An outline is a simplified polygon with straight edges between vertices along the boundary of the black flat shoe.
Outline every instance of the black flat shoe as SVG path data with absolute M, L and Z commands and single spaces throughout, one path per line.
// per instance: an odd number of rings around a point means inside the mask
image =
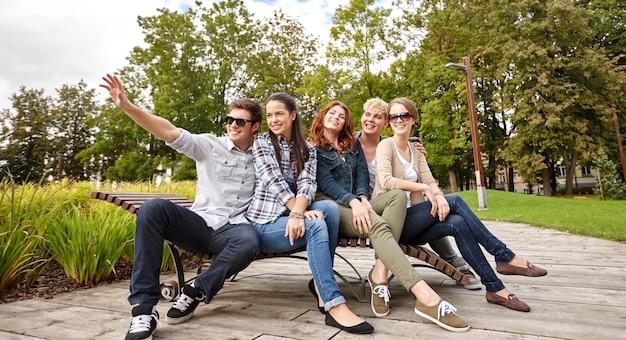
M 327 312 L 325 320 L 326 325 L 335 327 L 340 329 L 349 333 L 358 334 L 371 334 L 374 330 L 373 326 L 365 321 L 361 323 L 354 326 L 348 327 L 344 326 L 340 324 Z
M 309 282 L 308 287 L 310 291 L 313 295 L 315 297 L 316 303 L 321 314 L 326 314 L 324 307 L 319 307 L 319 298 L 317 293 L 315 289 L 314 280 L 315 279 L 311 279 Z

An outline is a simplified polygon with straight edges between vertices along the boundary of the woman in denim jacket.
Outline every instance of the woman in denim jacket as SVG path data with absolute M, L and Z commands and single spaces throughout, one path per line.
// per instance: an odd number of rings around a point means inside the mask
M 252 150 L 256 175 L 256 183 L 255 194 L 246 214 L 259 235 L 261 251 L 274 253 L 291 251 L 306 245 L 308 262 L 314 278 L 309 283 L 309 289 L 314 296 L 320 312 L 326 315 L 325 323 L 351 333 L 366 334 L 373 332 L 373 327 L 349 309 L 336 281 L 333 271 L 333 259 L 338 237 L 339 213 L 336 204 L 327 201 L 311 203 L 316 190 L 316 152 L 314 147 L 306 142 L 300 124 L 295 99 L 286 93 L 277 93 L 270 96 L 266 104 L 267 125 L 271 130 L 256 137 Z
M 389 314 L 389 294 L 386 274 L 388 269 L 399 279 L 405 288 L 417 297 L 415 312 L 449 331 L 469 331 L 469 325 L 455 314 L 456 309 L 438 296 L 411 265 L 398 243 L 403 228 L 407 202 L 405 193 L 399 190 L 389 190 L 370 201 L 369 172 L 363 151 L 358 140 L 353 135 L 354 129 L 349 110 L 346 105 L 338 101 L 332 101 L 319 112 L 312 122 L 309 139 L 316 147 L 318 158 L 317 170 L 318 192 L 316 200 L 332 199 L 338 203 L 340 210 L 340 235 L 352 237 L 369 237 L 371 243 L 376 252 L 377 258 L 374 266 L 367 276 L 372 288 L 371 306 L 376 316 L 383 317 Z M 377 283 L 372 280 L 372 274 L 381 272 L 385 277 L 385 282 Z

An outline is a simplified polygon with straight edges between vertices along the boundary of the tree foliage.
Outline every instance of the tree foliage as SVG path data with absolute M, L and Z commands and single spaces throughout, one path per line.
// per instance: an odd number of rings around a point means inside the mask
M 57 90 L 58 98 L 53 105 L 52 112 L 53 118 L 51 132 L 53 136 L 52 142 L 53 150 L 50 158 L 57 156 L 57 179 L 67 177 L 78 180 L 90 180 L 93 174 L 97 174 L 97 168 L 92 161 L 81 162 L 78 154 L 92 145 L 94 132 L 87 124 L 89 119 L 93 119 L 99 115 L 98 107 L 95 97 L 95 89 L 87 89 L 87 84 L 81 80 L 76 86 L 64 85 Z
M 350 107 L 357 128 L 363 102 L 372 96 L 387 100 L 405 96 L 417 103 L 421 118 L 415 132 L 423 134 L 430 164 L 438 179 L 454 191 L 469 186 L 475 179 L 465 80 L 462 72 L 444 68 L 448 62 L 459 63 L 466 56 L 470 58 L 481 148 L 488 187 L 499 185 L 495 169 L 517 169 L 530 184 L 543 185 L 546 196 L 556 189 L 556 165 L 566 166 L 566 193 L 572 192 L 574 170 L 578 164 L 589 164 L 598 158 L 598 150 L 604 149 L 611 158 L 617 157 L 611 118 L 611 104 L 615 104 L 620 121 L 626 121 L 626 45 L 624 5 L 616 0 L 572 1 L 525 0 L 496 2 L 484 0 L 396 0 L 387 8 L 372 0 L 353 0 L 337 8 L 332 18 L 330 41 L 324 50 L 317 38 L 308 34 L 301 23 L 278 9 L 268 18 L 256 18 L 241 0 L 225 0 L 205 5 L 199 2 L 183 11 L 160 9 L 156 15 L 137 19 L 144 34 L 144 44 L 129 51 L 128 65 L 118 70 L 131 101 L 191 132 L 224 133 L 223 121 L 230 100 L 246 96 L 262 102 L 272 93 L 284 90 L 298 99 L 305 127 L 319 109 L 330 100 L 339 99 Z M 58 99 L 47 97 L 42 91 L 23 88 L 12 97 L 12 108 L 0 110 L 2 133 L 0 143 L 0 165 L 3 175 L 10 171 L 17 180 L 61 175 L 81 179 L 94 175 L 113 180 L 149 179 L 170 168 L 175 178 L 195 178 L 194 164 L 136 125 L 109 101 L 99 107 L 92 92 L 82 81 L 75 86 L 65 85 L 57 91 Z
M 396 33 L 391 27 L 390 15 L 391 9 L 375 6 L 375 0 L 351 0 L 347 6 L 338 6 L 332 19 L 333 25 L 330 32 L 331 40 L 327 48 L 326 55 L 330 62 L 331 69 L 337 70 L 345 79 L 342 83 L 347 84 L 351 90 L 348 94 L 340 99 L 353 110 L 360 112 L 363 104 L 367 99 L 382 96 L 379 86 L 380 78 L 376 69 L 388 58 L 399 52 L 400 48 L 396 43 Z M 353 118 L 357 126 L 361 126 L 356 114 Z
M 44 90 L 28 89 L 22 86 L 18 93 L 11 95 L 12 109 L 3 110 L 0 119 L 3 123 L 2 130 L 2 137 L 4 146 L 1 150 L 1 159 L 5 162 L 2 166 L 2 179 L 6 178 L 10 174 L 16 183 L 27 181 L 37 181 L 51 174 L 51 159 L 54 155 L 50 141 L 53 137 L 48 133 L 52 116 L 52 98 L 44 95 Z
M 519 161 L 526 151 L 542 158 L 543 164 L 532 170 L 540 171 L 559 160 L 566 166 L 566 194 L 572 194 L 574 170 L 580 159 L 593 159 L 598 150 L 605 142 L 602 138 L 598 138 L 590 131 L 599 131 L 610 123 L 610 101 L 611 93 L 619 92 L 619 86 L 608 80 L 623 78 L 619 73 L 619 68 L 604 54 L 602 49 L 592 44 L 594 34 L 589 28 L 589 15 L 569 1 L 548 2 L 529 0 L 514 3 L 505 15 L 517 18 L 503 36 L 516 36 L 516 41 L 506 40 L 502 55 L 512 65 L 512 82 L 515 99 L 514 112 L 511 118 L 515 131 L 510 144 L 517 159 L 514 164 L 522 166 Z M 544 188 L 548 187 L 549 179 L 543 178 Z
M 596 164 L 598 172 L 596 192 L 600 193 L 602 198 L 615 199 L 626 199 L 626 185 L 620 178 L 617 165 L 613 162 L 603 150 L 600 150 Z

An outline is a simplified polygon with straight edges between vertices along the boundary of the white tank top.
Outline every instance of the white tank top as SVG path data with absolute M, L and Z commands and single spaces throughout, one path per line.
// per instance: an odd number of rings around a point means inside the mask
M 367 163 L 369 174 L 369 181 L 370 195 L 373 191 L 375 186 L 376 176 L 375 178 L 376 172 L 376 166 L 375 157 L 371 162 Z
M 405 160 L 400 153 L 394 140 L 394 147 L 396 151 L 397 156 L 401 163 L 404 167 L 404 175 L 402 179 L 412 182 L 418 182 L 419 175 L 413 166 L 413 151 L 408 144 L 411 157 L 410 161 Z M 404 191 L 407 196 L 407 208 L 411 206 L 410 197 L 411 191 Z

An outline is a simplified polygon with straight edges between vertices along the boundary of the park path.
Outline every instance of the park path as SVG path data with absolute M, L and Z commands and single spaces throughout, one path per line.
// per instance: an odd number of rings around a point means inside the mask
M 458 308 L 458 313 L 472 325 L 470 332 L 459 334 L 446 331 L 418 317 L 413 311 L 414 301 L 395 279 L 391 281 L 392 309 L 388 317 L 374 318 L 368 303 L 358 303 L 345 282 L 340 284 L 351 308 L 372 323 L 376 329 L 372 336 L 352 335 L 327 326 L 307 288 L 307 283 L 311 276 L 306 261 L 287 258 L 275 258 L 256 261 L 225 286 L 209 305 L 200 305 L 192 319 L 181 325 L 170 325 L 162 322 L 153 339 L 253 339 L 266 340 L 289 339 L 394 339 L 402 338 L 443 339 L 626 339 L 626 244 L 586 237 L 520 224 L 497 222 L 485 222 L 489 229 L 517 253 L 550 271 L 548 276 L 537 278 L 514 276 L 501 276 L 506 286 L 533 309 L 530 313 L 522 313 L 486 303 L 485 290 L 469 291 L 457 285 L 446 276 L 436 271 L 422 268 L 417 269 L 442 297 Z M 0 339 L 123 339 L 130 320 L 130 308 L 126 300 L 129 285 L 128 281 L 59 295 L 51 299 L 33 299 L 0 305 Z M 374 258 L 373 251 L 368 249 L 338 248 L 338 253 L 347 258 L 362 276 L 367 275 Z M 335 269 L 355 284 L 359 279 L 342 260 L 337 259 Z M 162 321 L 171 303 L 163 301 L 158 306 Z M 493 257 L 486 256 L 494 266 Z

